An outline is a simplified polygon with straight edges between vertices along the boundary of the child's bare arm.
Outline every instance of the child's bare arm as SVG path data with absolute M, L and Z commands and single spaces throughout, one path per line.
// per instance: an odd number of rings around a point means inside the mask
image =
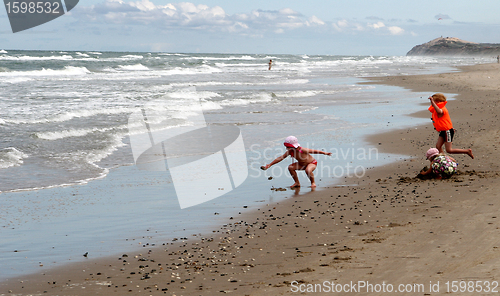
M 303 148 L 303 146 L 301 149 L 311 154 L 318 154 L 329 155 L 333 154 L 331 152 L 327 152 L 319 150 L 311 149 L 307 148 Z
M 263 169 L 266 169 L 277 163 L 281 162 L 284 159 L 289 156 L 289 151 L 286 151 L 283 155 L 278 157 L 270 163 L 265 165 L 264 167 L 263 165 Z
M 420 173 L 420 174 L 425 175 L 426 175 L 432 172 L 432 167 L 431 165 L 427 171 L 422 170 Z
M 440 108 L 439 108 L 435 102 L 433 97 L 431 97 L 433 96 L 429 97 L 429 99 L 431 103 L 431 104 L 434 108 L 434 109 L 437 113 L 440 118 L 444 113 L 444 111 Z

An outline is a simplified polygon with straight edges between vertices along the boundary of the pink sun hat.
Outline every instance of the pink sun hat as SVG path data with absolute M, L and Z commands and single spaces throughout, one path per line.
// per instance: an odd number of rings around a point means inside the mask
M 426 153 L 426 158 L 429 159 L 434 156 L 439 154 L 439 150 L 436 148 L 430 148 Z
M 285 146 L 291 148 L 297 148 L 301 145 L 298 143 L 298 139 L 294 136 L 289 136 L 285 139 L 284 144 Z

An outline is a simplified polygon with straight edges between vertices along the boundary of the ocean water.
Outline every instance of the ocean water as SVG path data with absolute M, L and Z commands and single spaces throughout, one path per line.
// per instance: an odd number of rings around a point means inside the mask
M 36 271 L 40 266 L 49 267 L 81 259 L 85 251 L 95 256 L 106 256 L 122 250 L 158 244 L 179 236 L 200 235 L 242 213 L 257 208 L 259 204 L 274 202 L 310 191 L 307 187 L 295 193 L 290 191 L 278 192 L 270 190 L 292 184 L 284 163 L 262 173 L 258 168 L 284 152 L 283 139 L 289 135 L 297 135 L 302 146 L 333 152 L 333 157 L 318 156 L 317 182 L 320 187 L 331 185 L 348 174 L 363 174 L 366 168 L 394 161 L 394 156 L 381 154 L 364 142 L 363 136 L 387 129 L 423 124 L 423 120 L 408 117 L 429 94 L 414 94 L 400 88 L 359 84 L 364 77 L 436 73 L 455 70 L 455 66 L 492 62 L 486 59 L 383 56 L 341 56 L 95 52 L 25 51 L 1 50 L 0 55 L 0 228 L 0 263 L 6 267 L 0 273 L 0 279 Z M 208 203 L 181 211 L 169 173 L 139 171 L 134 163 L 130 138 L 139 133 L 137 124 L 129 121 L 131 114 L 152 106 L 162 115 L 163 130 L 190 126 L 193 102 L 200 105 L 207 126 L 237 126 L 241 132 L 249 171 L 248 178 L 242 186 Z M 271 59 L 275 62 L 269 72 L 267 63 Z M 308 179 L 301 175 L 301 182 L 307 186 Z
M 276 126 L 306 123 L 323 120 L 308 112 L 326 104 L 346 104 L 346 95 L 372 87 L 356 85 L 354 78 L 369 76 L 400 75 L 439 71 L 452 66 L 481 62 L 473 59 L 443 59 L 416 57 L 370 57 L 286 55 L 273 56 L 255 55 L 88 52 L 4 51 L 0 55 L 0 166 L 0 192 L 82 183 L 105 176 L 114 167 L 133 164 L 127 138 L 129 131 L 127 119 L 130 114 L 150 102 L 156 102 L 159 108 L 165 107 L 165 116 L 175 125 L 183 125 L 183 104 L 192 99 L 200 99 L 207 120 L 213 124 L 234 124 L 246 130 L 265 130 L 265 133 L 246 133 L 245 138 L 247 143 L 264 143 L 284 137 Z M 271 71 L 266 70 L 269 58 L 276 62 Z

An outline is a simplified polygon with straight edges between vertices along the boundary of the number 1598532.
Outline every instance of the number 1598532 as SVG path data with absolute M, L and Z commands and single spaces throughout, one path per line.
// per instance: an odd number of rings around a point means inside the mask
M 499 285 L 497 281 L 465 281 L 449 281 L 445 282 L 446 288 L 447 293 L 454 293 L 459 292 L 463 293 L 468 292 L 474 293 L 473 292 L 479 293 L 483 292 L 488 293 L 498 293 L 498 287 Z
M 59 2 L 42 1 L 38 2 L 13 1 L 10 1 L 5 3 L 6 8 L 8 14 L 27 14 L 25 13 L 34 14 L 59 14 L 63 12 L 62 8 Z

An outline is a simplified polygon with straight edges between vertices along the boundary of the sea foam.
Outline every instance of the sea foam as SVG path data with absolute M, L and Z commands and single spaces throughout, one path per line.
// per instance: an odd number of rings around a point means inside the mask
M 20 166 L 23 162 L 23 159 L 28 157 L 28 155 L 20 151 L 13 147 L 10 147 L 0 150 L 0 169 L 3 169 L 16 166 Z

